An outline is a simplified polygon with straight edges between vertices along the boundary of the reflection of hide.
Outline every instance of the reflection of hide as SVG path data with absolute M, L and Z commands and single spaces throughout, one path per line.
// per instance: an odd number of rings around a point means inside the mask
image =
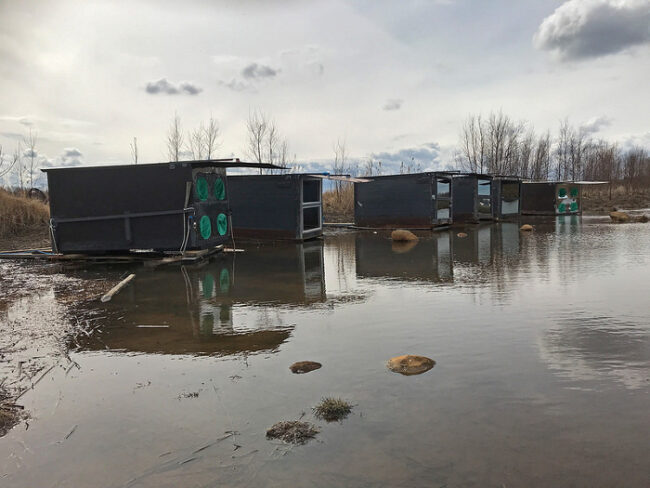
M 323 249 L 323 241 L 313 241 L 299 244 L 287 243 L 277 243 L 247 248 L 246 252 L 237 255 L 235 261 L 236 279 L 229 294 L 232 303 L 257 303 L 304 304 L 324 302 L 326 298 L 324 280 Z
M 452 273 L 450 237 L 450 232 L 433 233 L 432 238 L 421 238 L 415 246 L 406 252 L 395 252 L 391 241 L 381 236 L 366 234 L 360 234 L 356 236 L 356 259 L 357 263 L 356 272 L 359 278 L 392 278 L 408 280 L 439 282 L 452 281 Z
M 468 237 L 460 237 L 456 234 L 453 234 L 453 257 L 455 262 L 478 264 L 484 264 L 490 262 L 492 256 L 494 243 L 493 242 L 493 235 L 496 235 L 496 226 L 483 226 L 481 227 L 464 229 Z
M 267 313 L 256 322 L 250 318 L 256 314 L 249 311 L 247 318 L 237 317 L 236 308 L 237 304 L 297 304 L 304 305 L 325 300 L 323 264 L 323 244 L 319 241 L 305 244 L 286 243 L 272 246 L 252 247 L 244 253 L 234 256 L 224 256 L 195 268 L 162 268 L 150 273 L 140 273 L 129 288 L 113 305 L 123 307 L 120 311 L 124 318 L 119 327 L 107 327 L 98 335 L 88 340 L 83 346 L 92 349 L 108 348 L 142 352 L 228 354 L 273 350 L 288 338 L 291 328 L 281 327 L 280 317 Z M 138 327 L 138 325 L 161 326 L 165 327 Z

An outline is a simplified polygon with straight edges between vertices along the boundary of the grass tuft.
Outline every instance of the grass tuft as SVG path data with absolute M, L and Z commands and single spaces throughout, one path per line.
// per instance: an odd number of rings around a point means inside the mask
M 315 407 L 313 409 L 315 416 L 328 422 L 342 420 L 348 416 L 352 409 L 352 405 L 346 401 L 339 398 L 327 397 L 322 399 L 320 403 Z

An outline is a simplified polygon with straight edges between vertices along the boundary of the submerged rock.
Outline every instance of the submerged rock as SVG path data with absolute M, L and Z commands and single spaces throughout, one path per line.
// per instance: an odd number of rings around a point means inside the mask
M 286 442 L 298 444 L 303 444 L 316 435 L 320 431 L 312 424 L 307 422 L 295 421 L 282 421 L 273 425 L 266 433 L 267 438 L 280 439 Z
M 618 223 L 627 223 L 631 222 L 638 223 L 646 223 L 650 220 L 647 215 L 633 216 L 628 214 L 628 213 L 620 211 L 613 211 L 609 215 L 613 222 Z
M 462 238 L 464 238 L 468 236 L 468 234 L 464 232 L 459 232 L 458 234 L 457 232 L 457 237 Z
M 392 241 L 392 251 L 397 254 L 401 254 L 409 252 L 412 248 L 413 249 L 418 243 L 417 239 L 416 241 Z
M 529 224 L 525 224 L 520 227 L 520 231 L 533 231 L 533 226 Z
M 318 369 L 322 367 L 322 364 L 317 362 L 311 361 L 301 361 L 295 363 L 290 366 L 290 370 L 295 374 L 302 374 L 310 372 Z
M 617 211 L 613 211 L 609 213 L 609 215 L 612 221 L 618 223 L 623 223 L 630 222 L 631 218 L 630 215 L 625 212 Z
M 328 397 L 322 399 L 320 403 L 315 407 L 313 409 L 315 416 L 328 422 L 341 420 L 348 416 L 352 409 L 352 405 L 346 401 L 339 398 Z
M 402 229 L 396 229 L 391 234 L 391 239 L 394 241 L 417 241 L 418 237 L 410 231 Z
M 435 364 L 435 361 L 427 357 L 414 355 L 403 355 L 389 359 L 387 366 L 391 371 L 405 375 L 415 375 L 423 373 L 433 368 Z

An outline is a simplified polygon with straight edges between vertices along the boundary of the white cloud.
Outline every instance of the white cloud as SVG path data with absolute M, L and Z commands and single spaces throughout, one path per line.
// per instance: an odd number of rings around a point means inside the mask
M 599 132 L 602 128 L 606 127 L 611 126 L 613 120 L 606 116 L 599 116 L 592 118 L 580 125 L 580 131 L 586 134 L 590 135 Z
M 650 43 L 650 0 L 569 0 L 556 9 L 552 14 L 543 20 L 534 37 L 534 45 L 539 49 L 553 52 L 559 59 L 564 61 L 594 58 L 617 53 L 638 45 Z

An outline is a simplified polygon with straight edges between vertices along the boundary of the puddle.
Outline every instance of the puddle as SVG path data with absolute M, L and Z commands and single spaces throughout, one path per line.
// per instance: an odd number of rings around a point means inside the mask
M 25 391 L 19 402 L 30 416 L 0 439 L 0 484 L 13 487 L 52 486 L 91 487 L 274 486 L 646 486 L 646 433 L 650 386 L 650 310 L 647 306 L 650 264 L 650 226 L 615 226 L 598 219 L 562 218 L 536 220 L 534 233 L 520 233 L 518 224 L 485 225 L 463 229 L 422 235 L 415 247 L 395 249 L 387 233 L 340 232 L 306 244 L 251 245 L 241 254 L 224 256 L 194 267 L 64 269 L 0 263 L 2 293 L 0 312 L 0 371 L 13 391 Z M 303 446 L 266 438 L 266 431 L 279 421 L 309 422 L 320 432 Z M 403 376 L 386 369 L 387 359 L 404 354 L 424 355 L 435 360 L 436 367 L 422 375 Z M 328 423 L 315 417 L 312 407 L 326 397 L 347 399 L 354 407 L 344 420 Z M 137 273 L 131 284 L 106 305 L 95 300 L 127 271 Z M 289 366 L 307 358 L 323 365 L 307 374 L 292 374 Z

